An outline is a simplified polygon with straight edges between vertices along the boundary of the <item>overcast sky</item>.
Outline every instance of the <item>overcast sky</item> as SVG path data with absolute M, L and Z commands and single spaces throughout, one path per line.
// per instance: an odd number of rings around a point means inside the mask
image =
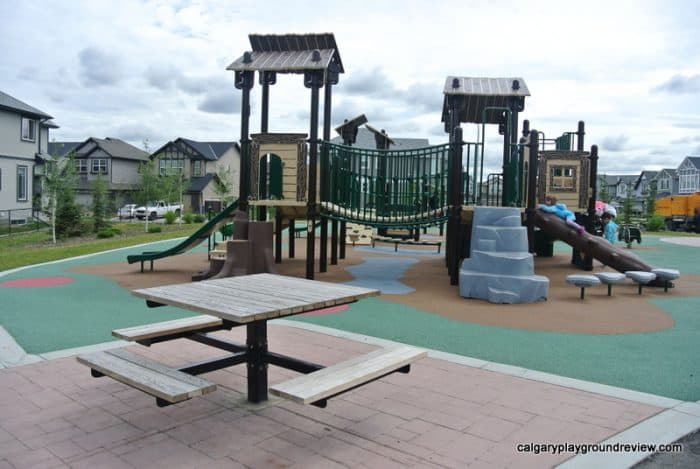
M 333 126 L 364 112 L 373 126 L 384 129 L 393 137 L 429 138 L 432 145 L 447 141 L 441 121 L 442 91 L 447 75 L 478 77 L 523 77 L 531 93 L 521 116 L 550 138 L 575 129 L 579 120 L 587 122 L 586 147 L 599 144 L 601 173 L 629 173 L 677 166 L 686 155 L 700 155 L 700 7 L 697 1 L 500 1 L 496 0 L 422 1 L 303 1 L 269 1 L 0 0 L 0 90 L 53 115 L 60 129 L 52 131 L 52 141 L 78 141 L 93 137 L 119 137 L 140 147 L 148 140 L 152 149 L 178 137 L 204 141 L 231 141 L 240 139 L 240 92 L 233 87 L 233 73 L 224 69 L 250 47 L 247 34 L 334 33 L 345 70 L 333 95 Z M 299 75 L 283 75 L 271 90 L 270 131 L 308 132 L 309 94 Z M 500 150 L 495 128 L 487 131 L 487 153 L 497 167 Z M 251 132 L 259 131 L 259 85 L 252 94 Z M 466 124 L 465 138 L 476 139 L 476 125 Z

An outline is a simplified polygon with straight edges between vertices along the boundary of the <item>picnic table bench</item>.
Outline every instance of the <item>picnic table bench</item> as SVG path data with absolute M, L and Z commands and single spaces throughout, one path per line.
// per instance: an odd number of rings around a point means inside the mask
M 214 391 L 217 385 L 193 376 L 243 363 L 247 363 L 248 379 L 248 401 L 260 402 L 268 399 L 267 365 L 271 364 L 299 372 L 305 375 L 271 387 L 270 393 L 301 403 L 325 407 L 328 399 L 395 372 L 409 373 L 411 363 L 425 356 L 424 350 L 408 346 L 384 348 L 329 367 L 269 351 L 267 341 L 267 320 L 352 302 L 380 293 L 376 290 L 268 274 L 257 274 L 136 290 L 134 294 L 145 299 L 150 307 L 171 305 L 202 313 L 198 316 L 115 330 L 113 336 L 148 346 L 177 338 L 185 338 L 230 352 L 227 356 L 172 368 L 120 349 L 80 355 L 78 361 L 90 367 L 94 377 L 108 376 L 156 397 L 158 406 L 165 406 Z M 229 329 L 241 325 L 247 326 L 247 344 L 240 344 L 208 334 L 213 331 Z

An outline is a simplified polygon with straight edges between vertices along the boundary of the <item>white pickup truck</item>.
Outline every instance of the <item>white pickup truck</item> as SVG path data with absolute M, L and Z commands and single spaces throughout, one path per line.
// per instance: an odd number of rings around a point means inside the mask
M 141 220 L 145 219 L 147 216 L 151 220 L 164 217 L 166 213 L 172 211 L 178 216 L 180 216 L 182 209 L 182 204 L 170 204 L 163 201 L 155 201 L 153 202 L 148 202 L 146 206 L 141 206 L 136 209 L 135 213 L 135 217 Z

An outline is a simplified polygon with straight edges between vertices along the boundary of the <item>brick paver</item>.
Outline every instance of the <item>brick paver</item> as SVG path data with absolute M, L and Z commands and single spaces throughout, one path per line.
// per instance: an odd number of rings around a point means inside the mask
M 572 454 L 523 454 L 516 451 L 517 444 L 531 442 L 599 442 L 664 409 L 429 358 L 414 363 L 410 375 L 394 374 L 329 401 L 326 410 L 274 399 L 264 405 L 252 406 L 245 402 L 245 366 L 210 373 L 205 377 L 221 385 L 215 393 L 166 408 L 157 408 L 154 399 L 108 378 L 93 379 L 88 369 L 69 357 L 0 371 L 0 467 L 301 467 L 363 467 L 370 468 L 419 467 L 504 467 L 516 464 L 521 467 L 546 467 L 568 459 Z M 286 326 L 270 325 L 270 349 L 328 365 L 375 348 L 371 345 Z M 131 349 L 172 365 L 222 355 L 217 351 L 183 339 L 147 349 L 136 345 Z M 295 373 L 270 367 L 270 380 L 272 384 L 291 377 Z M 235 340 L 243 340 L 244 330 L 222 334 Z

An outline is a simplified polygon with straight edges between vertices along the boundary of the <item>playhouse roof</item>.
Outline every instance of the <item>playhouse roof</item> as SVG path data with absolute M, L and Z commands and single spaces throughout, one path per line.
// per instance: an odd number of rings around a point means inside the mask
M 282 73 L 301 73 L 308 70 L 326 70 L 333 61 L 337 64 L 339 73 L 345 73 L 333 33 L 323 33 L 321 34 L 302 34 L 266 35 L 250 34 L 249 37 L 252 49 L 250 53 L 250 60 L 246 62 L 246 54 L 235 60 L 227 69 L 237 71 L 270 71 Z M 319 57 L 314 61 L 314 51 L 318 51 Z
M 498 78 L 483 78 L 447 76 L 443 92 L 445 96 L 443 103 L 442 121 L 446 122 L 449 96 L 465 96 L 464 105 L 460 111 L 460 122 L 483 123 L 497 123 L 501 113 L 497 112 L 487 113 L 484 117 L 483 110 L 488 107 L 512 108 L 512 99 L 524 100 L 530 93 L 523 78 L 518 77 Z

